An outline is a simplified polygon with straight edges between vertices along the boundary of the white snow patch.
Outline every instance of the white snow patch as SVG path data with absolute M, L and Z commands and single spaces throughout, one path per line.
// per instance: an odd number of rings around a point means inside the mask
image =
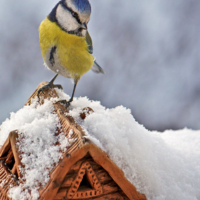
M 19 131 L 19 141 L 17 142 L 17 146 L 19 150 L 22 164 L 26 167 L 20 167 L 20 171 L 23 175 L 24 183 L 19 185 L 15 187 L 11 187 L 9 191 L 9 197 L 14 200 L 33 199 L 38 199 L 39 195 L 37 190 L 40 184 L 45 185 L 49 180 L 49 172 L 58 162 L 62 155 L 62 152 L 67 150 L 67 147 L 71 144 L 64 135 L 62 132 L 59 136 L 55 136 L 56 128 L 60 125 L 58 117 L 54 112 L 53 99 L 51 101 L 45 100 L 45 104 L 41 105 L 38 104 L 35 99 L 30 106 L 26 106 L 15 113 L 11 113 L 11 117 L 1 124 L 0 129 L 0 143 L 2 146 L 10 132 L 16 129 Z M 61 142 L 61 145 L 54 145 L 58 142 Z
M 72 105 L 72 109 L 68 114 L 73 116 L 78 123 L 83 127 L 87 135 L 86 137 L 90 139 L 98 146 L 107 152 L 109 156 L 124 172 L 127 179 L 136 186 L 137 190 L 145 194 L 148 200 L 200 200 L 200 131 L 194 131 L 186 129 L 178 131 L 167 131 L 163 133 L 148 130 L 144 127 L 136 122 L 131 114 L 130 110 L 121 106 L 111 109 L 107 109 L 99 104 L 101 103 L 90 101 L 84 97 L 83 98 L 75 99 Z M 82 108 L 90 106 L 95 112 L 87 116 L 85 120 L 83 120 L 78 116 Z
M 99 101 L 91 101 L 84 97 L 75 98 L 70 107 L 69 115 L 73 116 L 78 124 L 79 123 L 85 131 L 87 137 L 99 147 L 106 151 L 111 159 L 123 170 L 126 177 L 131 183 L 135 185 L 138 191 L 145 194 L 148 200 L 200 200 L 200 131 L 194 131 L 186 129 L 175 131 L 170 130 L 163 133 L 153 131 L 149 131 L 135 121 L 129 110 L 121 106 L 111 109 L 107 109 L 101 105 Z M 11 130 L 18 129 L 24 133 L 20 135 L 21 141 L 19 145 L 21 150 L 25 155 L 22 154 L 22 159 L 26 166 L 22 171 L 24 173 L 27 180 L 23 187 L 15 187 L 10 190 L 10 196 L 14 199 L 22 199 L 26 197 L 34 199 L 38 199 L 37 185 L 42 180 L 43 185 L 48 181 L 49 177 L 47 169 L 51 169 L 60 158 L 59 149 L 53 145 L 57 141 L 62 141 L 60 149 L 65 150 L 71 142 L 70 140 L 65 140 L 63 134 L 58 139 L 53 135 L 58 119 L 55 114 L 52 113 L 53 109 L 51 101 L 46 101 L 44 105 L 35 107 L 36 103 L 30 106 L 25 107 L 17 112 L 12 114 L 10 120 L 7 119 L 1 126 L 0 141 L 2 145 Z M 84 120 L 80 118 L 80 113 L 84 107 L 91 107 L 94 111 L 89 114 Z M 67 99 L 70 97 L 57 89 L 60 99 Z M 28 189 L 32 189 L 31 196 L 29 196 Z M 39 176 L 38 167 L 42 171 Z M 73 134 L 71 130 L 69 136 Z
M 69 146 L 73 143 L 75 142 L 76 138 L 71 138 L 71 137 L 73 134 L 73 130 L 71 129 L 68 134 L 67 137 L 63 134 L 61 134 L 60 133 L 59 138 L 58 140 L 60 144 L 59 146 L 61 150 L 65 152 L 66 151 L 68 146 Z

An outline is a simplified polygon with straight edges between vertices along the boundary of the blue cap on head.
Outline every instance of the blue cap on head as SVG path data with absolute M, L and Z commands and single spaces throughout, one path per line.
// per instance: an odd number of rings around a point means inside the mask
M 90 14 L 91 12 L 91 8 L 90 4 L 88 0 L 72 0 L 72 1 L 76 7 L 77 7 L 79 11 L 85 13 Z

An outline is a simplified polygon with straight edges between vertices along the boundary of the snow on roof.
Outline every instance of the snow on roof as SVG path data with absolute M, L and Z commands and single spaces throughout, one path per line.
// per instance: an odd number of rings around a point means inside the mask
M 107 109 L 101 105 L 99 101 L 90 101 L 84 96 L 74 100 L 71 105 L 67 114 L 73 116 L 75 120 L 84 130 L 87 138 L 99 147 L 106 151 L 109 156 L 124 172 L 127 179 L 136 187 L 138 191 L 146 195 L 147 199 L 156 200 L 187 200 L 196 200 L 200 199 L 200 131 L 194 131 L 186 129 L 177 131 L 166 131 L 162 133 L 154 131 L 149 131 L 135 121 L 129 110 L 121 106 L 111 109 Z M 39 194 L 37 190 L 40 184 L 45 185 L 49 179 L 49 172 L 58 162 L 62 155 L 61 150 L 64 151 L 69 147 L 70 143 L 62 134 L 55 136 L 56 127 L 59 123 L 58 117 L 53 111 L 53 104 L 58 98 L 53 98 L 49 101 L 45 100 L 45 104 L 39 105 L 35 98 L 30 106 L 26 106 L 15 113 L 11 113 L 10 119 L 6 119 L 0 127 L 0 145 L 3 145 L 8 136 L 9 132 L 17 129 L 21 132 L 18 147 L 22 157 L 22 162 L 26 167 L 22 168 L 25 182 L 16 187 L 10 189 L 10 197 L 15 200 L 18 199 L 22 200 L 27 198 L 32 199 L 37 199 Z M 94 111 L 83 120 L 80 117 L 80 113 L 84 107 L 91 107 Z M 59 90 L 56 90 L 60 99 L 69 99 L 69 96 Z M 56 142 L 61 142 L 60 146 L 54 146 Z M 30 197 L 29 190 L 32 190 Z
M 17 129 L 19 133 L 19 141 L 17 144 L 21 157 L 21 161 L 24 167 L 21 168 L 21 174 L 23 174 L 23 179 L 25 182 L 18 187 L 10 188 L 10 197 L 21 200 L 31 198 L 29 194 L 29 188 L 31 191 L 32 199 L 37 199 L 39 196 L 37 189 L 38 189 L 39 184 L 45 185 L 49 179 L 49 172 L 54 166 L 58 162 L 62 155 L 62 151 L 69 145 L 67 138 L 62 134 L 55 136 L 56 129 L 59 124 L 59 120 L 57 115 L 53 113 L 54 109 L 53 102 L 46 100 L 44 104 L 39 105 L 35 99 L 30 106 L 26 106 L 15 113 L 11 113 L 10 119 L 8 119 L 4 122 L 2 124 L 0 128 L 0 143 L 2 146 L 4 142 L 10 131 Z M 54 144 L 58 142 L 62 144 L 59 146 Z

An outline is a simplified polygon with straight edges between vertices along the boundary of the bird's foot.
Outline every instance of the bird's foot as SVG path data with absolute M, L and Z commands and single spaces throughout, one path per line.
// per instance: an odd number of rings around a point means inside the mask
M 70 101 L 62 100 L 58 101 L 58 102 L 64 105 L 66 109 L 70 106 Z
M 46 85 L 45 85 L 38 90 L 37 95 L 39 99 L 39 94 L 42 92 L 44 95 L 44 91 L 50 89 L 54 88 L 63 89 L 63 87 L 61 85 L 57 84 L 55 85 L 51 82 L 50 82 Z

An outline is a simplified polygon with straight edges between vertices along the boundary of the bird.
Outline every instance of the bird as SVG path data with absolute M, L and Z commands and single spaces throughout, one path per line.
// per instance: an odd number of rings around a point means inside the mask
M 58 75 L 61 75 L 68 78 L 72 78 L 74 80 L 74 84 L 73 91 L 71 97 L 68 101 L 64 100 L 60 103 L 64 103 L 67 108 L 73 100 L 74 95 L 78 81 L 80 80 L 81 76 L 87 72 L 91 69 L 97 73 L 101 73 L 105 74 L 104 70 L 100 66 L 96 61 L 92 54 L 93 54 L 93 45 L 92 40 L 88 31 L 88 23 L 90 19 L 91 13 L 91 6 L 89 0 L 60 0 L 55 6 L 50 13 L 41 23 L 39 27 L 39 40 L 42 56 L 46 67 L 56 73 L 53 79 L 46 85 L 45 85 L 38 90 L 38 98 L 40 93 L 49 88 L 62 88 L 62 85 L 54 85 L 54 82 Z

